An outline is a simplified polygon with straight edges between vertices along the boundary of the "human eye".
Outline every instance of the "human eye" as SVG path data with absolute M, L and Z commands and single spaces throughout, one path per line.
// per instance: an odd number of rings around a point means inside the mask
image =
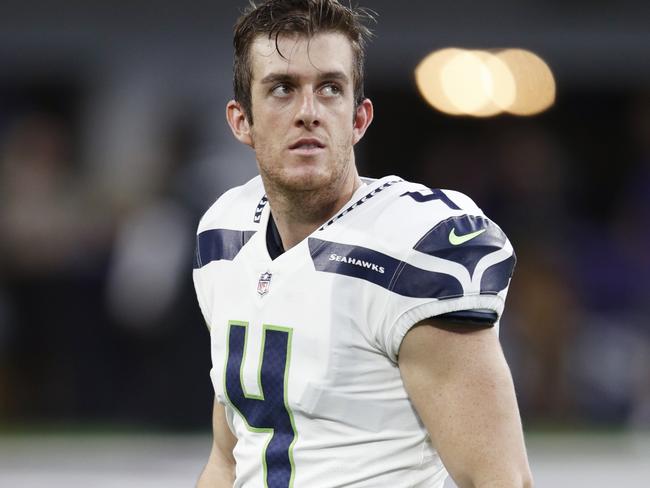
M 342 91 L 341 87 L 337 84 L 333 83 L 328 83 L 324 85 L 319 90 L 322 95 L 328 97 L 334 97 L 339 95 L 343 92 Z
M 284 83 L 281 83 L 274 85 L 271 90 L 271 94 L 276 97 L 282 98 L 286 98 L 290 93 L 291 92 L 291 88 L 288 84 Z

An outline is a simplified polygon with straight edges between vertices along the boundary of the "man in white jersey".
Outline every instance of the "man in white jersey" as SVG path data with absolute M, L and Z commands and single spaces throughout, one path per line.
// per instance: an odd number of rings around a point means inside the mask
M 369 32 L 362 22 L 367 14 L 341 5 L 337 0 L 269 0 L 247 10 L 235 27 L 235 99 L 227 104 L 227 119 L 236 139 L 253 148 L 261 175 L 221 196 L 199 224 L 194 278 L 198 300 L 210 330 L 215 395 L 212 452 L 197 485 L 202 488 L 442 487 L 448 471 L 460 487 L 521 487 L 532 485 L 513 385 L 495 333 L 516 258 L 506 236 L 468 197 L 453 191 L 432 190 L 393 176 L 364 182 L 357 173 L 353 149 L 373 120 L 373 104 L 363 96 L 363 46 Z M 409 143 L 406 126 L 400 142 Z

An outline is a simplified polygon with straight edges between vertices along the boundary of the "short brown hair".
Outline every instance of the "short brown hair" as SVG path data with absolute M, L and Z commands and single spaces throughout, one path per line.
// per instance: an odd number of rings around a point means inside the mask
M 344 6 L 337 0 L 266 0 L 258 5 L 250 0 L 250 6 L 237 21 L 234 30 L 234 75 L 233 80 L 235 100 L 240 103 L 245 114 L 252 124 L 252 103 L 251 94 L 252 72 L 250 48 L 254 40 L 260 35 L 268 35 L 269 40 L 274 40 L 277 52 L 282 56 L 277 44 L 279 36 L 297 34 L 311 37 L 322 32 L 335 32 L 344 34 L 351 43 L 353 54 L 353 74 L 354 96 L 357 105 L 364 100 L 364 77 L 365 45 L 372 35 L 371 30 L 363 22 L 374 21 L 374 12 L 360 7 Z

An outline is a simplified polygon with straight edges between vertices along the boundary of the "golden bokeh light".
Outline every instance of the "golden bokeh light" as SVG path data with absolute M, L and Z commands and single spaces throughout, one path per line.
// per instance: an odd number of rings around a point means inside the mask
M 552 72 L 543 60 L 533 53 L 520 49 L 509 49 L 496 52 L 481 50 L 468 50 L 456 48 L 447 48 L 430 53 L 415 69 L 416 83 L 421 94 L 427 102 L 441 112 L 453 115 L 467 115 L 477 117 L 489 117 L 505 112 L 520 115 L 531 115 L 542 112 L 552 105 L 555 99 L 555 82 Z
M 441 68 L 440 76 L 443 90 L 449 101 L 463 114 L 474 114 L 493 104 L 491 103 L 492 82 L 490 73 L 484 64 L 481 58 L 471 51 L 460 51 Z
M 456 107 L 448 98 L 443 87 L 440 74 L 449 61 L 464 51 L 454 48 L 447 48 L 432 53 L 425 58 L 416 68 L 415 73 L 416 83 L 421 94 L 428 103 L 440 111 L 452 115 L 461 115 L 464 113 Z
M 518 115 L 532 115 L 542 112 L 547 109 L 554 103 L 556 94 L 556 84 L 551 70 L 543 60 L 532 52 L 521 49 L 508 49 L 498 53 L 497 57 L 507 65 L 514 78 L 517 89 L 517 94 L 515 100 L 506 110 L 511 113 Z
M 487 108 L 491 108 L 491 113 L 482 114 L 476 113 L 480 116 L 486 116 L 495 115 L 502 112 L 512 105 L 516 99 L 517 89 L 515 80 L 507 64 L 490 52 L 482 51 L 475 51 L 482 61 L 484 65 L 489 72 L 491 81 L 491 96 L 490 100 L 491 104 Z

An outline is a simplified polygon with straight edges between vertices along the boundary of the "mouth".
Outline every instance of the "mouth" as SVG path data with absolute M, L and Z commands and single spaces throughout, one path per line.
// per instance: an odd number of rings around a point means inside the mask
M 289 146 L 289 150 L 296 152 L 301 152 L 310 153 L 317 152 L 325 148 L 325 146 L 319 139 L 313 138 L 304 138 L 299 140 Z

